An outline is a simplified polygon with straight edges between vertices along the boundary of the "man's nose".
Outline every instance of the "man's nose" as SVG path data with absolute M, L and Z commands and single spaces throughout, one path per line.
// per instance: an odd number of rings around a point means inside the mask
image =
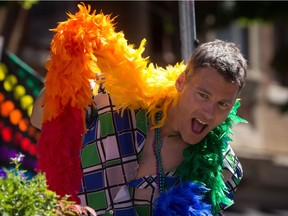
M 210 102 L 208 103 L 206 103 L 204 109 L 204 113 L 206 120 L 210 120 L 214 118 L 215 118 L 216 109 L 216 105 L 214 103 Z

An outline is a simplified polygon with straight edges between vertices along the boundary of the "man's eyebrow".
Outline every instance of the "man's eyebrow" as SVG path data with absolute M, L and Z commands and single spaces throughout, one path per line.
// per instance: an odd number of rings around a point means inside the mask
M 195 89 L 204 93 L 211 96 L 212 94 L 212 93 L 205 89 L 206 88 L 200 87 L 196 87 Z

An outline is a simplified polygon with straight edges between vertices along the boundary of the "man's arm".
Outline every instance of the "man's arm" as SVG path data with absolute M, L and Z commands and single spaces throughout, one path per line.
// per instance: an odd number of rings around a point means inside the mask
M 36 99 L 34 104 L 33 106 L 32 113 L 30 119 L 31 124 L 37 128 L 40 129 L 42 128 L 42 124 L 43 110 L 43 106 L 41 105 L 43 98 L 45 94 L 45 86 L 40 92 Z

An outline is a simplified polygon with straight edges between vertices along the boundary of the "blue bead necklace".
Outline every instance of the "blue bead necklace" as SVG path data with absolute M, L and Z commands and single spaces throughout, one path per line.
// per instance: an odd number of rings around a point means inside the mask
M 164 192 L 165 192 L 165 177 L 162 162 L 161 153 L 161 149 L 163 144 L 163 140 L 160 137 L 160 128 L 155 128 L 155 134 L 153 147 L 153 151 L 156 161 L 156 172 L 158 188 L 160 194 Z M 158 112 L 156 115 L 156 121 L 159 121 L 161 118 L 161 112 Z

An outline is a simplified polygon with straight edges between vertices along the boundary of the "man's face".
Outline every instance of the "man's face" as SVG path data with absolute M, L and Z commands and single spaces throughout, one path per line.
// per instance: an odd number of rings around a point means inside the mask
M 177 117 L 175 122 L 176 130 L 180 132 L 182 139 L 189 144 L 195 144 L 202 140 L 209 132 L 225 120 L 234 104 L 239 92 L 239 86 L 234 83 L 226 81 L 215 69 L 207 67 L 208 68 L 203 68 L 197 69 L 189 79 L 185 81 L 185 76 L 183 72 L 176 81 L 176 87 L 180 94 L 179 102 L 176 106 L 177 110 Z

